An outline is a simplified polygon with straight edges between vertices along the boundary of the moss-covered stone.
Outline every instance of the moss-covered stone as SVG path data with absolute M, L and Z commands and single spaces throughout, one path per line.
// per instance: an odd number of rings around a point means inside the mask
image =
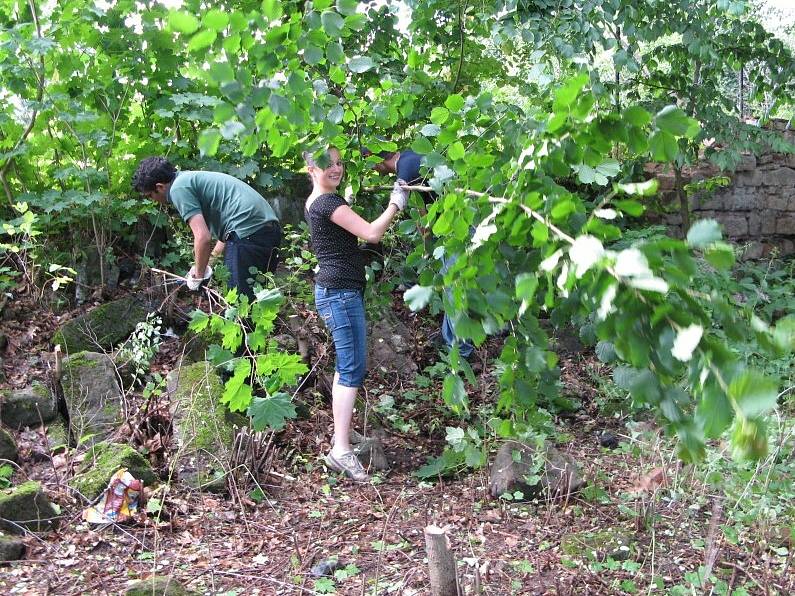
M 129 337 L 137 323 L 145 320 L 149 310 L 144 303 L 134 296 L 127 296 L 120 299 L 106 303 L 66 322 L 53 336 L 52 341 L 53 345 L 60 344 L 67 355 L 83 351 L 95 351 L 99 348 L 109 350 Z
M 20 390 L 12 390 L 0 392 L 0 419 L 7 427 L 17 430 L 27 427 L 34 428 L 51 421 L 56 417 L 56 407 L 55 400 L 48 387 L 35 381 L 31 386 Z
M 16 443 L 11 435 L 5 429 L 0 429 L 0 460 L 9 460 L 15 463 L 18 459 L 18 452 Z
M 39 482 L 29 481 L 17 486 L 0 491 L 0 529 L 13 534 L 23 534 L 25 530 L 36 531 L 43 531 L 57 528 L 59 522 L 58 513 L 42 491 Z
M 46 433 L 48 445 L 51 453 L 60 453 L 66 450 L 69 445 L 69 438 L 68 429 L 65 420 L 59 417 L 47 425 Z
M 505 493 L 522 493 L 524 500 L 543 496 L 554 498 L 564 498 L 581 489 L 586 483 L 575 460 L 569 455 L 549 446 L 543 449 L 533 444 L 510 440 L 503 443 L 495 457 L 490 472 L 490 492 L 495 499 Z
M 126 596 L 187 596 L 193 593 L 188 591 L 178 582 L 172 578 L 161 576 L 152 576 L 152 577 L 136 582 L 127 589 Z
M 94 445 L 87 453 L 78 472 L 68 483 L 73 488 L 89 501 L 93 501 L 106 489 L 111 478 L 120 468 L 127 468 L 132 476 L 142 481 L 147 487 L 156 483 L 158 479 L 147 460 L 139 453 L 129 445 L 103 442 Z
M 221 338 L 220 334 L 210 332 L 207 328 L 199 333 L 189 330 L 181 338 L 182 345 L 183 361 L 188 364 L 199 362 L 206 360 L 206 354 L 208 347 L 212 344 L 221 344 Z
M 618 561 L 628 560 L 634 553 L 636 547 L 630 537 L 621 529 L 610 528 L 596 531 L 586 531 L 564 535 L 561 541 L 561 551 L 567 555 L 593 561 L 603 561 L 608 558 Z
M 218 479 L 225 473 L 237 428 L 249 424 L 244 415 L 232 414 L 220 400 L 223 389 L 220 377 L 211 364 L 203 361 L 172 371 L 169 375 L 168 381 L 174 430 L 179 456 L 175 461 L 177 473 L 181 480 L 196 488 L 221 488 Z
M 0 562 L 21 560 L 24 556 L 26 551 L 26 544 L 21 540 L 8 537 L 0 536 Z
M 72 436 L 77 440 L 88 437 L 88 442 L 97 442 L 103 440 L 116 430 L 124 422 L 123 403 L 123 395 L 117 379 L 117 373 L 113 359 L 104 353 L 81 352 L 64 358 L 61 385 L 68 410 Z

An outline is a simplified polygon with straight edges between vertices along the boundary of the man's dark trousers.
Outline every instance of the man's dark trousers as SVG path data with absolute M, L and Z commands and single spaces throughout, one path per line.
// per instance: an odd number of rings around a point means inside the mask
M 282 231 L 278 222 L 272 221 L 265 224 L 255 232 L 245 238 L 239 238 L 235 232 L 230 232 L 225 241 L 224 262 L 231 275 L 229 283 L 230 287 L 236 287 L 242 293 L 253 299 L 254 293 L 248 281 L 254 277 L 250 270 L 252 266 L 261 272 L 275 272 L 278 263 L 279 249 L 282 239 Z

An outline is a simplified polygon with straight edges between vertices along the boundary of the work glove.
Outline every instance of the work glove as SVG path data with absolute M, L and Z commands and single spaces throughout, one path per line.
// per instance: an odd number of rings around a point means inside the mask
M 395 183 L 390 195 L 389 203 L 393 204 L 397 207 L 398 211 L 402 211 L 407 205 L 409 195 L 409 191 L 405 188 L 406 182 L 399 178 Z
M 201 288 L 203 284 L 208 282 L 212 275 L 212 268 L 210 265 L 206 265 L 204 277 L 196 277 L 195 274 L 195 264 L 185 276 L 187 286 L 189 290 L 196 291 Z

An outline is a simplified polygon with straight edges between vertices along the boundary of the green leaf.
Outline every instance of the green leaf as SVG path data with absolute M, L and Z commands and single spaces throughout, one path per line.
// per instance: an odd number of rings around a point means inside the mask
M 706 248 L 704 255 L 705 259 L 715 268 L 721 270 L 730 270 L 733 266 L 735 262 L 735 255 L 732 246 L 724 242 L 715 242 Z
M 256 397 L 248 408 L 247 413 L 251 419 L 254 430 L 258 432 L 268 429 L 275 430 L 281 430 L 285 425 L 287 420 L 296 418 L 297 413 L 289 395 L 280 391 L 266 398 Z
M 659 183 L 657 179 L 653 178 L 643 182 L 631 183 L 618 183 L 616 186 L 617 190 L 626 194 L 638 196 L 649 197 L 657 194 Z
M 204 311 L 200 310 L 196 310 L 191 313 L 191 320 L 189 324 L 189 329 L 197 333 L 198 333 L 207 328 L 210 319 L 208 315 Z
M 227 404 L 231 411 L 245 411 L 252 399 L 252 388 L 246 383 L 251 371 L 251 364 L 247 357 L 239 360 L 235 366 L 233 376 L 226 382 L 224 391 L 221 397 L 221 402 Z
M 261 5 L 261 9 L 263 14 L 268 20 L 273 21 L 278 19 L 282 16 L 283 12 L 282 6 L 280 0 L 263 0 Z
M 516 298 L 520 300 L 530 302 L 534 300 L 536 291 L 538 287 L 539 283 L 537 276 L 532 273 L 521 273 L 515 277 L 515 288 Z
M 438 107 L 433 108 L 431 112 L 430 119 L 434 124 L 441 125 L 448 120 L 450 114 L 448 108 Z
M 360 0 L 336 0 L 336 7 L 339 13 L 347 16 L 356 14 L 357 8 Z
M 344 20 L 336 11 L 326 10 L 321 15 L 321 20 L 323 28 L 327 35 L 332 38 L 339 38 L 344 27 Z
M 645 208 L 642 204 L 636 201 L 632 200 L 619 200 L 614 202 L 615 207 L 624 213 L 631 216 L 636 217 L 640 216 L 644 212 Z
M 734 416 L 734 412 L 725 394 L 715 385 L 707 385 L 703 392 L 703 396 L 696 409 L 696 419 L 703 425 L 704 433 L 707 438 L 718 438 L 729 426 Z
M 452 411 L 456 413 L 461 413 L 467 410 L 468 401 L 463 381 L 458 375 L 450 373 L 446 376 L 443 385 L 443 398 L 445 402 Z
M 702 248 L 708 245 L 721 240 L 722 235 L 719 223 L 711 219 L 698 220 L 687 232 L 687 244 L 692 247 L 697 248 Z
M 649 138 L 649 145 L 652 157 L 655 161 L 664 162 L 670 162 L 674 160 L 678 154 L 679 150 L 677 142 L 675 137 L 669 133 L 664 131 L 657 131 Z
M 168 25 L 170 29 L 181 33 L 190 34 L 194 32 L 199 28 L 200 24 L 199 20 L 193 15 L 184 11 L 170 11 L 168 18 Z
M 404 296 L 404 300 L 411 310 L 416 312 L 427 306 L 433 294 L 433 287 L 421 286 L 415 284 L 413 287 L 405 291 Z
M 749 370 L 743 372 L 730 383 L 728 393 L 737 405 L 745 418 L 755 418 L 767 413 L 776 407 L 778 395 L 778 386 L 775 381 L 754 370 Z
M 225 29 L 229 23 L 230 19 L 228 15 L 221 10 L 213 9 L 207 12 L 203 18 L 202 21 L 205 27 L 219 32 Z
M 216 129 L 206 129 L 199 135 L 198 144 L 201 156 L 212 156 L 216 154 L 221 140 L 221 133 Z
M 215 41 L 217 37 L 217 32 L 210 29 L 206 29 L 197 33 L 192 37 L 187 46 L 188 51 L 196 51 L 204 49 L 212 45 Z
M 460 141 L 456 141 L 448 147 L 448 157 L 452 160 L 458 160 L 463 158 L 465 154 L 465 150 L 464 145 Z
M 411 149 L 417 153 L 421 155 L 427 155 L 433 151 L 433 146 L 429 140 L 422 136 L 418 136 L 415 140 L 411 145 Z
M 691 131 L 694 123 L 698 127 L 698 122 L 687 116 L 682 109 L 672 105 L 669 105 L 662 109 L 655 117 L 655 125 L 661 130 L 677 137 L 684 136 Z
M 448 97 L 445 102 L 445 106 L 452 112 L 456 112 L 460 110 L 464 107 L 465 103 L 463 98 L 460 94 L 455 94 Z
M 363 73 L 373 68 L 375 65 L 373 61 L 370 57 L 364 56 L 354 56 L 349 60 L 348 65 L 348 69 L 352 72 L 359 73 Z
M 581 73 L 567 81 L 555 91 L 555 99 L 553 105 L 553 111 L 557 112 L 565 109 L 572 105 L 582 89 L 589 82 L 589 75 L 586 73 Z

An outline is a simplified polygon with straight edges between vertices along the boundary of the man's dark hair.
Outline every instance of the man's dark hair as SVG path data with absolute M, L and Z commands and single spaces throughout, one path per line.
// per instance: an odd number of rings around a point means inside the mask
M 361 151 L 362 156 L 366 158 L 372 155 L 376 155 L 384 160 L 391 158 L 397 152 L 393 151 L 380 151 L 375 153 L 365 146 Z
M 155 190 L 156 184 L 161 183 L 165 184 L 170 183 L 175 179 L 177 171 L 175 167 L 166 159 L 162 157 L 150 157 L 142 160 L 132 178 L 132 186 L 138 193 L 149 192 Z

